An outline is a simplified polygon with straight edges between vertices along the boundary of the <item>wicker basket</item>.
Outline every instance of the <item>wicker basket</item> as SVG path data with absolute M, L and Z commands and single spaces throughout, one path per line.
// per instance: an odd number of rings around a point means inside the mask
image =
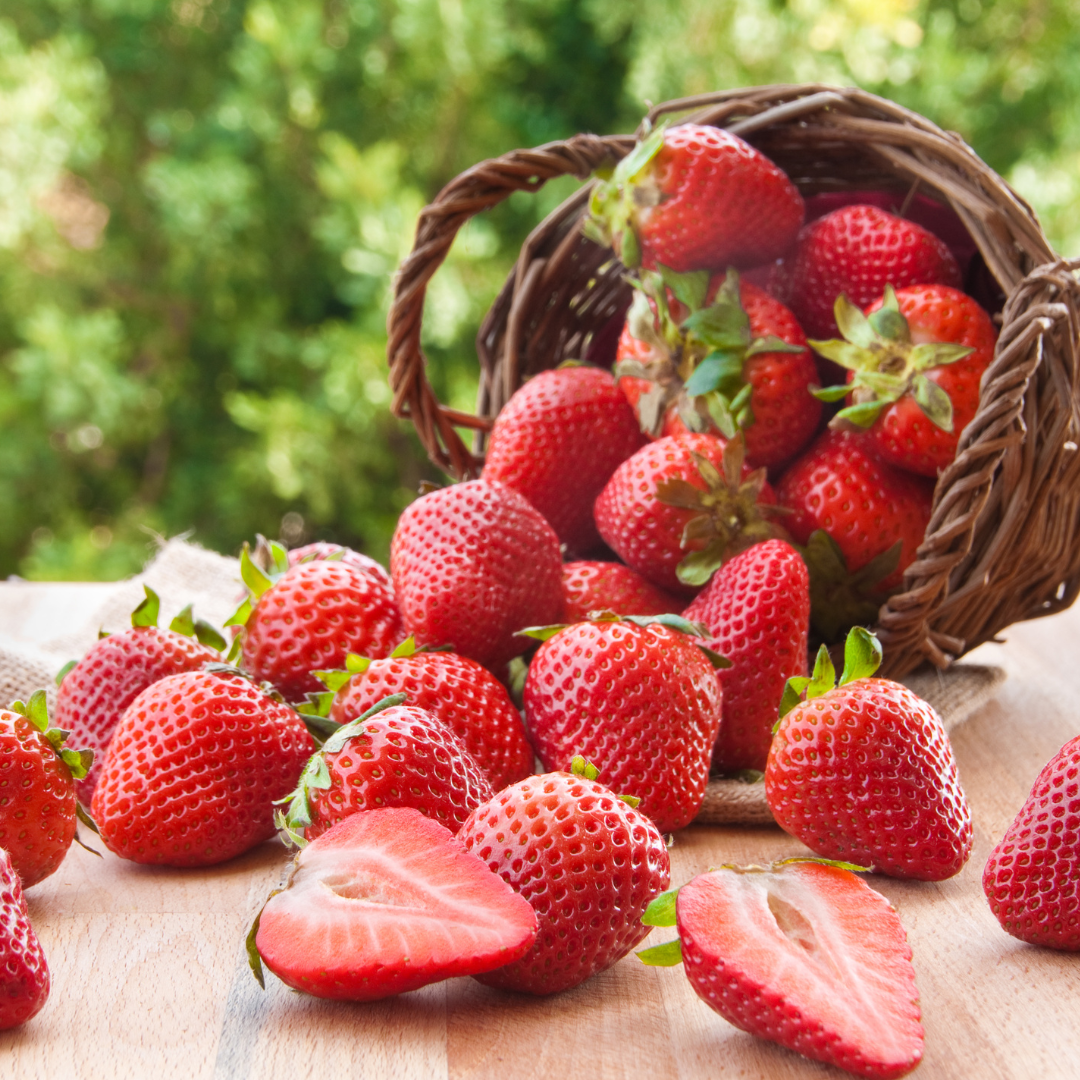
M 752 143 L 787 172 L 806 197 L 820 192 L 866 189 L 918 190 L 954 208 L 1006 298 L 995 359 L 983 377 L 978 414 L 963 434 L 957 458 L 939 477 L 926 536 L 901 590 L 880 608 L 877 631 L 885 648 L 883 673 L 897 678 L 929 660 L 940 668 L 1014 622 L 1054 613 L 1069 606 L 1080 591 L 1080 367 L 1080 291 L 1073 264 L 1056 257 L 1030 208 L 958 136 L 887 100 L 858 90 L 805 85 L 756 87 L 667 102 L 651 109 L 648 120 L 678 112 L 685 120 L 725 127 Z M 465 221 L 519 190 L 538 190 L 548 180 L 568 173 L 585 179 L 598 165 L 625 157 L 636 136 L 581 136 L 481 163 L 452 180 L 420 216 L 414 249 L 399 270 L 387 326 L 393 413 L 412 420 L 433 462 L 458 479 L 478 475 L 486 433 L 500 408 L 523 380 L 566 359 L 597 354 L 618 328 L 630 294 L 609 251 L 583 238 L 579 229 L 590 189 L 586 185 L 544 220 L 527 239 L 512 272 L 484 322 L 476 342 L 482 371 L 476 417 L 439 404 L 427 379 L 419 332 L 426 287 Z M 475 448 L 468 449 L 454 427 L 475 431 Z

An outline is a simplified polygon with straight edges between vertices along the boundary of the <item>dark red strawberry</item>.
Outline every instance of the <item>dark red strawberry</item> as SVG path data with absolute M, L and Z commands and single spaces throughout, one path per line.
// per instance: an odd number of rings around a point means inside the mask
M 593 611 L 609 611 L 619 615 L 655 615 L 679 612 L 685 605 L 685 600 L 658 589 L 630 568 L 619 563 L 592 561 L 567 562 L 563 565 L 564 617 L 568 622 L 583 622 Z
M 391 572 L 407 630 L 420 645 L 447 646 L 491 669 L 503 665 L 526 649 L 528 640 L 515 635 L 522 627 L 558 622 L 562 608 L 561 559 L 558 538 L 550 526 L 525 498 L 504 485 L 480 479 L 431 492 L 414 501 L 401 515 L 391 545 Z
M 852 304 L 862 308 L 881 297 L 887 284 L 897 289 L 912 285 L 941 284 L 957 288 L 962 284 L 959 268 L 947 245 L 923 227 L 871 205 L 844 206 L 805 226 L 800 233 L 790 263 L 790 305 L 806 333 L 813 338 L 832 338 L 839 335 L 833 308 L 838 296 L 844 293 Z
M 634 621 L 603 620 L 576 624 L 558 630 L 542 644 L 530 664 L 524 690 L 526 724 L 538 755 L 547 770 L 568 769 L 575 756 L 583 756 L 598 766 L 612 789 L 639 797 L 641 810 L 664 832 L 682 828 L 696 816 L 704 796 L 711 754 L 721 718 L 721 693 L 711 661 L 689 635 L 655 622 L 641 625 Z M 659 617 L 688 627 L 675 617 Z
M 713 767 L 720 771 L 764 770 L 780 702 L 788 677 L 807 675 L 807 650 L 810 609 L 809 575 L 803 559 L 790 545 L 780 540 L 771 540 L 755 545 L 726 562 L 684 613 L 685 618 L 704 625 L 709 632 L 708 646 L 732 662 L 730 668 L 716 671 L 723 689 L 721 729 L 713 752 Z
M 44 954 L 31 924 L 22 886 L 8 853 L 0 848 L 0 1030 L 7 1030 L 26 1022 L 39 1012 L 46 1002 L 50 991 L 50 975 Z
M 871 677 L 882 657 L 875 637 L 858 627 L 847 638 L 844 669 L 838 685 L 825 645 L 821 647 L 812 678 L 792 679 L 781 703 L 781 718 L 771 745 L 765 772 L 765 795 L 776 822 L 820 856 L 871 866 L 889 876 L 937 881 L 959 873 L 972 848 L 971 811 L 960 783 L 956 761 L 942 722 L 932 707 L 901 684 Z
M 990 907 L 1006 932 L 1028 943 L 1076 952 L 1080 950 L 1080 753 L 1080 736 L 1067 742 L 1039 774 L 1023 807 L 993 850 L 983 872 L 982 885 Z
M 783 171 L 741 138 L 722 129 L 693 123 L 653 130 L 616 168 L 610 180 L 600 180 L 593 189 L 586 235 L 604 245 L 610 245 L 627 267 L 664 265 L 680 272 L 760 264 L 785 252 L 803 223 L 804 199 Z
M 534 756 L 519 713 L 501 682 L 477 662 L 454 653 L 417 651 L 410 638 L 388 658 L 377 661 L 350 655 L 346 672 L 322 675 L 328 686 L 337 691 L 329 712 L 330 719 L 340 724 L 348 723 L 390 694 L 405 693 L 409 704 L 430 713 L 449 728 L 463 743 L 484 772 L 495 790 L 521 779 L 533 772 Z
M 260 959 L 287 985 L 318 997 L 362 1001 L 379 1000 L 451 977 L 477 974 L 516 960 L 530 948 L 537 934 L 537 918 L 530 906 L 442 826 L 410 808 L 391 808 L 355 813 L 299 851 L 286 887 L 270 896 L 248 938 L 253 970 L 260 983 L 264 981 Z
M 153 591 L 145 587 L 146 597 L 132 614 L 132 629 L 99 638 L 77 663 L 60 674 L 55 713 L 55 726 L 70 731 L 72 744 L 92 750 L 96 758 L 88 773 L 76 782 L 77 797 L 87 806 L 91 801 L 112 734 L 123 713 L 139 693 L 154 682 L 169 675 L 199 669 L 206 663 L 220 662 L 224 639 L 205 622 L 193 620 L 189 607 L 173 620 L 169 630 L 158 628 L 159 599 Z
M 173 675 L 154 683 L 140 694 L 124 714 L 112 738 L 91 808 L 104 843 L 119 856 L 136 862 L 177 866 L 207 866 L 233 857 L 274 835 L 273 803 L 292 792 L 316 745 L 296 713 L 238 674 L 199 671 Z
M 567 990 L 619 961 L 649 932 L 639 921 L 650 901 L 666 889 L 670 879 L 669 855 L 655 824 L 595 779 L 596 771 L 581 761 L 576 774 L 558 772 L 529 778 L 504 790 L 474 812 L 459 834 L 466 847 L 528 902 L 537 915 L 539 931 L 531 949 L 517 961 L 478 977 L 481 983 L 541 995 Z
M 482 476 L 484 480 L 502 483 L 525 497 L 543 516 L 571 551 L 582 553 L 594 548 L 600 543 L 590 508 L 616 467 L 644 443 L 631 409 L 609 372 L 579 364 L 539 373 L 515 392 L 498 415 L 491 434 Z
M 705 583 L 722 561 L 755 542 L 784 533 L 771 515 L 775 497 L 762 469 L 753 471 L 744 465 L 741 438 L 728 444 L 716 435 L 686 434 L 662 438 L 642 448 L 618 468 L 595 503 L 594 512 L 601 536 L 621 559 L 659 588 L 688 595 Z

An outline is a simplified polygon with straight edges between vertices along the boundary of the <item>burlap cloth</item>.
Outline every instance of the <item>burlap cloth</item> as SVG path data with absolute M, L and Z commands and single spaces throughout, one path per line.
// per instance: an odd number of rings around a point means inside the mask
M 218 627 L 233 613 L 242 593 L 238 561 L 176 538 L 162 544 L 143 572 L 129 580 L 105 585 L 75 586 L 83 595 L 76 597 L 70 588 L 61 595 L 73 598 L 68 608 L 52 605 L 58 616 L 47 626 L 27 624 L 26 610 L 41 594 L 42 585 L 14 581 L 0 583 L 0 701 L 25 700 L 35 689 L 46 687 L 51 705 L 55 702 L 55 674 L 68 660 L 78 658 L 96 640 L 99 629 L 118 631 L 130 626 L 130 613 L 143 597 L 145 583 L 161 597 L 160 625 L 166 626 L 184 606 L 193 602 L 195 613 Z M 937 709 L 948 729 L 958 725 L 993 697 L 1006 675 L 1001 668 L 960 663 L 945 672 L 920 671 L 901 680 Z M 721 824 L 761 824 L 773 821 L 764 797 L 764 784 L 729 780 L 711 780 L 697 822 Z M 65 586 L 53 585 L 45 588 L 63 590 Z

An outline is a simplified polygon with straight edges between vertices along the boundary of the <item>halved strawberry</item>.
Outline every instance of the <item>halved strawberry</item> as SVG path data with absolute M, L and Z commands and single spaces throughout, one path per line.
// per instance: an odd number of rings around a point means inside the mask
M 533 907 L 442 826 L 410 808 L 386 808 L 351 815 L 300 851 L 285 889 L 270 896 L 249 936 L 249 954 L 257 978 L 263 983 L 259 957 L 287 985 L 323 998 L 370 1001 L 409 991 L 448 977 L 478 974 L 517 960 L 530 948 L 538 930 Z

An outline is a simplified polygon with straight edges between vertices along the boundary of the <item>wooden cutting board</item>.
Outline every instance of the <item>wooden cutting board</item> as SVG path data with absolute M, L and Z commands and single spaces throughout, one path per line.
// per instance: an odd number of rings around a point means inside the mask
M 323 1077 L 565 1080 L 568 1075 L 645 1080 L 729 1077 L 808 1078 L 844 1075 L 735 1030 L 696 998 L 680 969 L 647 969 L 632 956 L 579 988 L 545 1000 L 505 994 L 460 978 L 382 1003 L 361 1005 L 327 1003 L 298 995 L 267 975 L 267 991 L 260 990 L 247 969 L 242 939 L 265 895 L 279 880 L 289 856 L 270 841 L 232 863 L 202 871 L 151 869 L 73 849 L 58 873 L 27 892 L 30 912 L 49 961 L 54 986 L 46 1008 L 22 1029 L 0 1034 L 0 1077 L 217 1078 L 280 1080 Z M 1080 728 L 1080 608 L 1006 631 L 1007 645 L 982 647 L 971 659 L 1004 667 L 1010 675 L 998 697 L 951 734 L 975 820 L 975 853 L 960 876 L 940 884 L 869 879 L 896 906 L 910 935 L 926 1028 L 926 1057 L 914 1075 L 922 1079 L 1075 1078 L 1080 1068 L 1080 957 L 1027 946 L 1002 933 L 984 900 L 979 879 L 988 853 L 1020 807 L 1042 765 Z M 775 827 L 694 826 L 678 834 L 671 853 L 673 884 L 723 862 L 762 863 L 806 850 Z M 63 612 L 68 586 L 18 586 L 42 614 Z M 45 624 L 22 610 L 21 626 Z M 670 930 L 656 930 L 651 942 L 673 936 Z

